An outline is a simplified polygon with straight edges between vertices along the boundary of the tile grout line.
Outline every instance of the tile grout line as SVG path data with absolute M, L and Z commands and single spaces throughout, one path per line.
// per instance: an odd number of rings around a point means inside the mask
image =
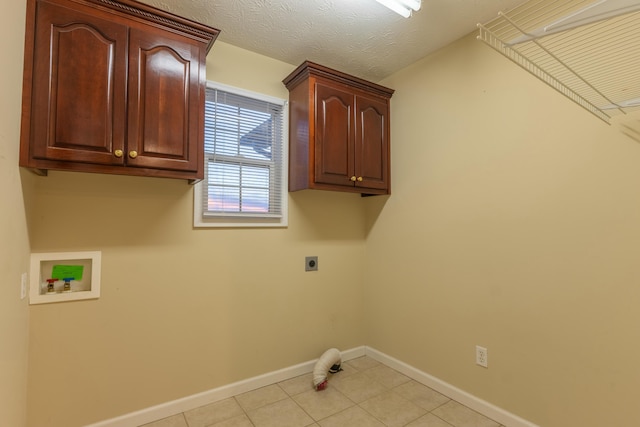
M 253 422 L 253 421 L 249 415 L 247 410 L 241 405 L 240 404 L 239 400 L 235 397 L 237 396 L 233 396 L 233 398 L 236 404 L 242 409 L 243 413 L 249 421 L 253 427 L 255 427 L 255 425 Z M 213 427 L 214 425 L 210 426 L 207 427 Z
M 287 399 L 291 400 L 294 404 L 306 414 L 313 422 L 304 427 L 314 426 L 312 425 L 317 424 L 318 421 L 302 407 L 300 405 L 294 398 L 293 400 L 293 396 L 286 392 L 280 385 L 280 383 L 276 383 L 277 386 L 287 395 Z

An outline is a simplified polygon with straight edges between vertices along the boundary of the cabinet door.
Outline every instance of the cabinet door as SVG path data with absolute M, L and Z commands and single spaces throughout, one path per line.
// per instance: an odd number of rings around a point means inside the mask
M 353 168 L 354 164 L 354 129 L 353 125 L 354 113 L 354 98 L 353 94 L 342 89 L 338 86 L 317 82 L 315 90 L 315 117 L 315 182 L 320 183 L 353 186 L 351 179 L 354 174 Z
M 355 134 L 355 175 L 357 176 L 356 187 L 361 187 L 377 189 L 388 189 L 389 159 L 389 107 L 387 101 L 375 98 L 358 95 L 356 99 L 357 128 Z
M 128 156 L 128 166 L 185 171 L 197 171 L 203 161 L 198 146 L 202 144 L 203 120 L 201 106 L 204 98 L 204 57 L 201 58 L 199 46 L 169 32 L 151 28 L 139 29 L 132 27 L 130 37 L 129 82 L 129 127 L 127 152 Z
M 36 34 L 35 32 L 30 152 L 32 157 L 39 159 L 105 164 L 121 164 L 124 159 L 114 156 L 114 150 L 123 149 L 125 133 L 126 62 L 127 27 L 83 12 L 81 8 L 73 10 L 40 0 L 37 4 Z

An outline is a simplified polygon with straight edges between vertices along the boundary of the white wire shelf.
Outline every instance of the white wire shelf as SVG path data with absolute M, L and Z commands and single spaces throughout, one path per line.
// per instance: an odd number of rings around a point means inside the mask
M 615 116 L 640 111 L 640 0 L 571 0 L 565 1 L 543 0 L 531 0 L 507 12 L 502 12 L 493 20 L 485 24 L 478 24 L 479 32 L 478 38 L 544 82 L 607 123 Z

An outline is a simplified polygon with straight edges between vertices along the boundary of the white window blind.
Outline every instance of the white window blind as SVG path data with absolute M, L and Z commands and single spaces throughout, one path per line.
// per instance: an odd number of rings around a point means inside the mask
M 206 90 L 205 111 L 205 178 L 196 194 L 195 226 L 286 226 L 286 156 L 284 132 L 285 126 L 285 101 L 222 85 L 209 83 Z

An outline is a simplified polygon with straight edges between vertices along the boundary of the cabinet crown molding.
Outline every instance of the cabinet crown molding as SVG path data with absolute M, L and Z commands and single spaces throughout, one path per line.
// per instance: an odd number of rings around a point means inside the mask
M 300 65 L 283 80 L 283 84 L 290 90 L 311 76 L 322 77 L 327 78 L 333 81 L 355 88 L 367 91 L 385 98 L 389 98 L 393 95 L 394 90 L 360 78 L 307 60 Z
M 130 0 L 73 0 L 79 3 L 105 7 L 112 10 L 117 10 L 125 12 L 130 17 L 138 17 L 147 23 L 151 22 L 155 22 L 165 27 L 173 28 L 198 38 L 207 45 L 206 51 L 208 52 L 221 31 L 206 25 L 186 19 L 181 17 L 144 4 L 136 1 Z

